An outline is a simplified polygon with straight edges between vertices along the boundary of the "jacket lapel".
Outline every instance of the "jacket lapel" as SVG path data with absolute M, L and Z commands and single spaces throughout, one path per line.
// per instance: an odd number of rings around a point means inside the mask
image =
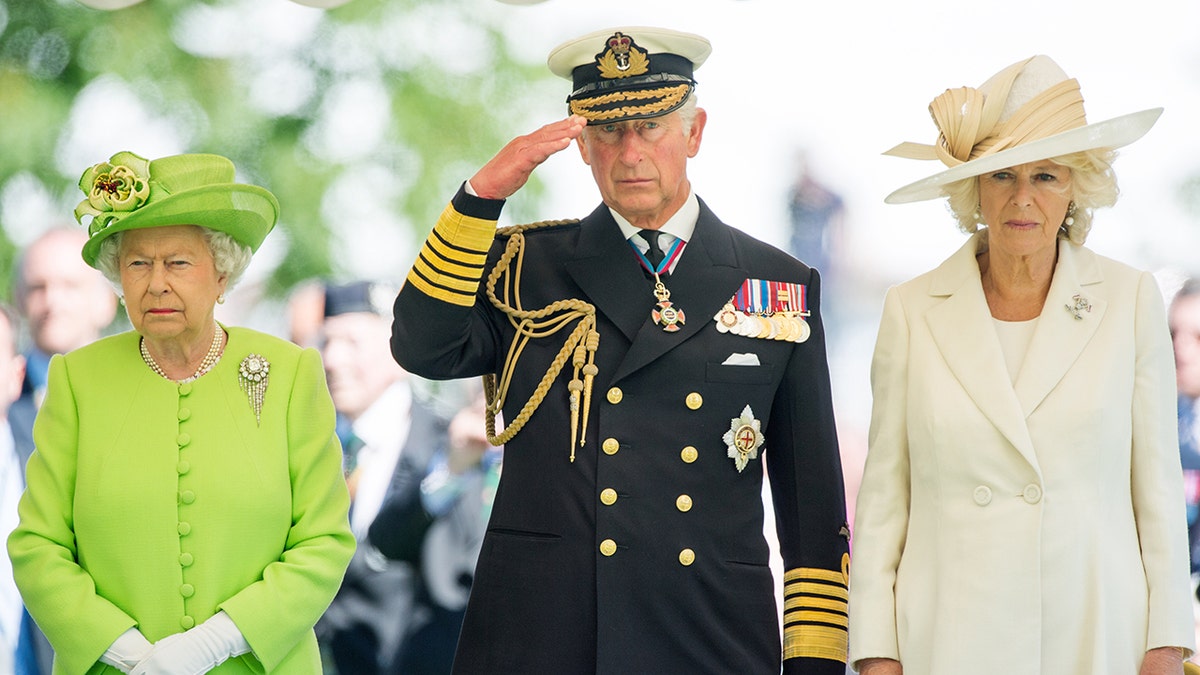
M 602 205 L 582 222 L 576 258 L 567 263 L 568 272 L 600 312 L 610 319 L 632 343 L 613 376 L 613 383 L 643 367 L 707 327 L 714 316 L 747 277 L 746 271 L 737 267 L 733 239 L 728 230 L 701 200 L 699 218 L 691 240 L 687 243 L 675 270 L 664 282 L 671 294 L 669 302 L 684 313 L 685 320 L 679 331 L 668 333 L 652 320 L 651 312 L 656 302 L 652 284 L 648 282 L 607 208 Z M 628 258 L 629 265 L 613 263 Z
M 646 303 L 633 302 L 644 312 L 637 336 L 614 375 L 614 382 L 649 364 L 667 352 L 706 328 L 711 329 L 712 319 L 747 277 L 746 271 L 736 266 L 732 238 L 726 228 L 701 202 L 701 212 L 692 239 L 687 243 L 675 271 L 664 282 L 671 295 L 669 301 L 685 315 L 685 322 L 677 332 L 667 332 L 651 318 L 651 309 L 656 302 L 650 289 L 642 292 L 649 295 Z
M 1034 468 L 1038 465 L 1023 412 L 1010 381 L 1002 352 L 982 288 L 976 255 L 984 238 L 978 232 L 955 254 L 935 270 L 931 279 L 930 294 L 947 298 L 927 312 L 926 320 L 933 338 L 948 367 L 979 409 Z
M 642 298 L 653 298 L 652 290 L 645 278 L 634 254 L 607 208 L 603 204 L 581 222 L 575 258 L 565 262 L 566 271 L 583 291 L 586 298 L 623 333 L 628 340 L 633 341 L 649 313 L 648 304 L 644 312 Z M 627 260 L 628 264 L 620 264 L 620 260 Z
M 1026 357 L 1015 383 L 1016 394 L 1026 418 L 1034 411 L 1065 375 L 1078 358 L 1100 325 L 1106 310 L 1106 300 L 1100 294 L 1101 275 L 1095 254 L 1064 240 L 1059 243 L 1058 260 L 1049 292 Z M 1081 308 L 1076 311 L 1077 298 Z

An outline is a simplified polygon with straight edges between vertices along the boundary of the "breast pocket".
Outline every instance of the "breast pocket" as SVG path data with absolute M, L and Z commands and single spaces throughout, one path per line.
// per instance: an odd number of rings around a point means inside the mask
M 708 362 L 706 366 L 706 382 L 732 384 L 769 384 L 775 380 L 775 366 L 771 364 L 751 365 L 729 365 Z

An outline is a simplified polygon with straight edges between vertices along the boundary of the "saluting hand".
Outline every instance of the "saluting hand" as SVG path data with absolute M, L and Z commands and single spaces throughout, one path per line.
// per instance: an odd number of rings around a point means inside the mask
M 505 199 L 523 187 L 536 167 L 554 154 L 567 148 L 573 140 L 579 137 L 587 122 L 583 116 L 574 115 L 562 120 L 548 124 L 533 132 L 513 139 L 492 158 L 469 182 L 479 196 L 488 199 Z

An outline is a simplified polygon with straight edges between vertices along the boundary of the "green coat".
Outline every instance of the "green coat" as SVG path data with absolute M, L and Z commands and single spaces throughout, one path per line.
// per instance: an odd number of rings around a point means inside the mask
M 27 464 L 27 488 L 19 504 L 20 523 L 7 542 L 16 580 L 32 615 L 56 650 L 55 674 L 118 673 L 97 660 L 118 636 L 134 625 L 152 642 L 202 622 L 223 608 L 241 630 L 254 652 L 222 664 L 214 673 L 320 673 L 320 659 L 312 627 L 334 596 L 355 546 L 347 521 L 349 500 L 341 469 L 341 452 L 334 434 L 334 412 L 318 353 L 252 330 L 226 327 L 229 338 L 223 357 L 213 370 L 191 384 L 174 384 L 153 373 L 140 359 L 137 333 L 119 334 L 51 360 L 47 397 L 34 427 L 36 450 Z M 239 363 L 254 352 L 271 362 L 259 424 L 247 394 L 239 387 Z

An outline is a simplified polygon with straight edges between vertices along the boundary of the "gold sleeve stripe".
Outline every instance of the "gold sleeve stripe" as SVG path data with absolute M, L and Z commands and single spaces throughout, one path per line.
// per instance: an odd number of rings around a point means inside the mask
M 451 205 L 447 205 L 407 277 L 407 282 L 430 297 L 444 302 L 467 307 L 473 306 L 486 259 L 487 251 L 495 235 L 496 222 L 462 215 Z
M 447 205 L 433 230 L 450 245 L 469 251 L 487 252 L 495 236 L 496 228 L 496 221 L 471 217 L 461 214 L 451 205 Z
M 793 582 L 785 585 L 784 592 L 785 597 L 789 597 L 797 595 L 813 595 L 837 598 L 845 600 L 848 599 L 848 590 L 844 587 L 818 583 L 811 583 Z
M 406 284 L 410 284 L 424 294 L 440 301 L 465 307 L 473 307 L 475 300 L 474 294 L 467 294 L 455 293 L 433 283 L 421 276 L 415 267 L 407 274 Z
M 414 263 L 414 270 L 432 283 L 436 279 L 436 285 L 446 289 L 460 292 L 472 296 L 479 286 L 481 276 L 477 275 L 473 278 L 450 274 L 438 268 L 435 263 L 431 265 L 422 252 Z
M 790 624 L 812 624 L 816 623 L 840 626 L 844 628 L 848 628 L 848 616 L 844 613 L 839 614 L 817 611 L 793 611 L 785 614 L 784 619 L 785 623 Z
M 807 657 L 829 659 L 845 663 L 848 649 L 848 634 L 845 630 L 831 627 L 807 625 L 788 626 L 784 631 L 783 652 L 783 659 Z
M 806 596 L 793 596 L 785 599 L 784 606 L 785 612 L 797 609 L 815 608 L 816 609 L 825 609 L 846 614 L 849 603 L 845 600 L 841 600 L 822 597 Z
M 846 579 L 841 570 L 836 571 L 818 568 L 795 568 L 786 571 L 784 578 L 784 583 L 800 580 L 813 580 L 846 585 Z
M 455 246 L 441 237 L 440 233 L 435 229 L 426 242 L 423 252 L 436 259 L 446 267 L 458 266 L 463 268 L 462 273 L 480 275 L 486 259 L 487 250 L 479 251 L 470 251 Z

